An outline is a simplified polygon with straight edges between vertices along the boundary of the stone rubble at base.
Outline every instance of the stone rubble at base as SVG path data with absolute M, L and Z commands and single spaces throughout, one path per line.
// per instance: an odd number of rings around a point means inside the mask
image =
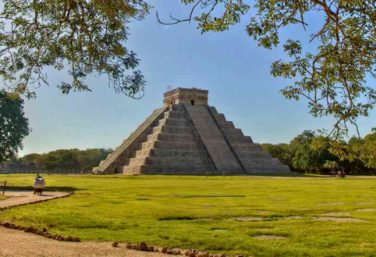
M 208 105 L 208 91 L 194 88 L 190 89 L 184 88 L 177 88 L 164 94 L 164 106 L 156 110 L 123 143 L 92 171 L 97 174 L 107 174 L 122 173 L 127 175 L 148 174 L 222 175 L 273 174 L 286 174 L 290 173 L 288 166 L 281 164 L 280 161 L 261 149 L 260 145 L 254 143 L 250 137 L 246 136 L 220 113 L 215 108 Z

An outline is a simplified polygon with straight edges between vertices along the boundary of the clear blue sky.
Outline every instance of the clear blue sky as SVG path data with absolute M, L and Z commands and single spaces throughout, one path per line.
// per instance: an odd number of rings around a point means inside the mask
M 331 123 L 330 119 L 315 119 L 310 116 L 305 102 L 287 101 L 278 91 L 288 83 L 282 79 L 274 78 L 269 74 L 272 61 L 285 57 L 281 49 L 267 50 L 258 47 L 245 32 L 246 19 L 229 31 L 222 33 L 208 33 L 201 35 L 194 24 L 182 24 L 174 26 L 164 26 L 157 23 L 154 10 L 159 9 L 161 17 L 167 17 L 169 13 L 183 16 L 187 9 L 181 9 L 176 1 L 154 0 L 153 4 L 155 8 L 145 21 L 132 23 L 128 46 L 137 53 L 141 61 L 140 68 L 147 79 L 146 94 L 142 100 L 134 100 L 115 93 L 113 89 L 108 87 L 106 79 L 98 77 L 88 79 L 94 92 L 75 93 L 65 96 L 55 87 L 56 83 L 64 79 L 67 75 L 56 72 L 48 73 L 51 86 L 37 89 L 38 99 L 27 100 L 25 105 L 26 113 L 33 131 L 24 141 L 24 149 L 20 151 L 20 155 L 35 152 L 40 153 L 63 148 L 78 148 L 82 149 L 102 147 L 113 148 L 120 144 L 152 111 L 162 105 L 162 96 L 168 85 L 184 87 L 195 87 L 209 90 L 209 103 L 222 113 L 247 135 L 251 136 L 256 143 L 268 142 L 272 143 L 287 142 L 306 129 L 330 128 Z M 375 125 L 375 111 L 369 118 L 360 120 L 360 130 L 363 135 L 369 133 Z M 304 44 L 309 40 L 300 29 L 292 28 L 283 32 L 282 39 L 288 38 L 290 34 L 301 39 Z

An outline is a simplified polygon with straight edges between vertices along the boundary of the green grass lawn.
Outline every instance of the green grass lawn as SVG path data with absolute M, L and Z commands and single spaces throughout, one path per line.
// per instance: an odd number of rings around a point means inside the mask
M 70 197 L 27 206 L 23 206 L 0 212 L 0 220 L 6 220 L 22 225 L 30 225 L 41 228 L 46 228 L 55 233 L 77 236 L 84 240 L 101 240 L 128 242 L 145 242 L 152 245 L 169 246 L 257 256 L 376 256 L 376 177 L 349 177 L 344 179 L 317 177 L 239 177 L 151 176 L 128 177 L 124 176 L 105 176 L 51 175 L 46 177 L 47 186 L 55 190 L 72 188 L 76 193 Z M 13 185 L 29 186 L 33 179 L 33 175 L 0 175 L 0 180 L 6 180 Z

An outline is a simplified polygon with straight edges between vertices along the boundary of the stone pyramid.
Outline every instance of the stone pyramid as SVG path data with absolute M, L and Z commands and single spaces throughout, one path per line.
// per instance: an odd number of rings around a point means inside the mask
M 106 174 L 121 173 L 129 175 L 146 174 L 189 174 L 193 175 L 218 174 L 234 175 L 239 174 L 281 174 L 290 172 L 288 166 L 281 164 L 280 161 L 261 149 L 260 145 L 254 143 L 250 137 L 243 135 L 242 131 L 234 126 L 231 121 L 227 121 L 224 115 L 218 112 L 214 107 L 208 106 L 208 90 L 178 88 L 164 94 L 164 106 L 156 110 L 111 154 L 92 171 L 97 174 Z

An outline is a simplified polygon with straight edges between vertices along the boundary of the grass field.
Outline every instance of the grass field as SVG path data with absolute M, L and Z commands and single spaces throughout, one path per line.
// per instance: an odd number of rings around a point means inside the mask
M 135 242 L 143 241 L 152 245 L 169 246 L 257 256 L 376 256 L 376 178 L 368 177 L 349 177 L 345 179 L 316 177 L 239 177 L 147 176 L 132 177 L 118 176 L 77 176 L 52 175 L 45 176 L 48 188 L 55 190 L 74 190 L 75 194 L 67 198 L 26 206 L 19 207 L 0 212 L 0 220 L 7 220 L 22 225 L 30 225 L 41 228 L 46 228 L 55 233 L 77 236 L 84 240 Z M 0 175 L 0 180 L 6 179 L 11 185 L 30 186 L 34 177 L 30 175 Z

